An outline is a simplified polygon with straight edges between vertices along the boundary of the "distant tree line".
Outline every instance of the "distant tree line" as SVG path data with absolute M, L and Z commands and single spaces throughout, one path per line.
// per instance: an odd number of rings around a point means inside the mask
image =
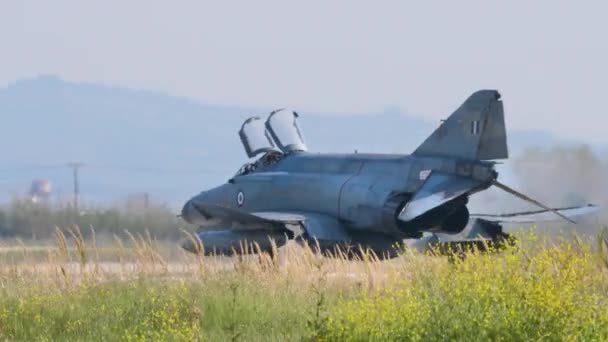
M 25 200 L 14 200 L 8 205 L 0 208 L 0 238 L 45 239 L 52 238 L 56 227 L 67 229 L 71 227 L 78 226 L 85 237 L 90 236 L 93 228 L 99 238 L 110 237 L 114 234 L 124 235 L 125 230 L 133 234 L 145 234 L 149 232 L 151 236 L 160 239 L 178 240 L 185 236 L 181 229 L 192 231 L 192 227 L 180 218 L 165 205 L 153 204 L 148 204 L 144 207 L 126 205 L 122 207 L 107 207 L 81 206 L 78 212 L 70 204 L 60 205 L 52 205 L 37 203 Z

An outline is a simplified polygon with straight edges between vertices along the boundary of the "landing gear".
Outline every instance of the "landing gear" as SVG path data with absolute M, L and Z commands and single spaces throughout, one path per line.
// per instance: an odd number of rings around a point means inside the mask
M 514 235 L 503 232 L 503 226 L 496 222 L 479 219 L 477 219 L 469 236 L 476 239 L 469 240 L 455 241 L 437 242 L 431 245 L 431 253 L 438 255 L 446 255 L 452 257 L 457 257 L 463 260 L 468 253 L 475 253 L 479 252 L 486 253 L 491 253 L 500 252 L 512 248 L 516 248 L 518 244 L 517 238 Z
M 504 234 L 494 239 L 475 240 L 461 241 L 439 242 L 431 245 L 431 251 L 444 255 L 454 253 L 481 252 L 497 252 L 517 246 L 517 238 L 510 234 L 502 233 Z

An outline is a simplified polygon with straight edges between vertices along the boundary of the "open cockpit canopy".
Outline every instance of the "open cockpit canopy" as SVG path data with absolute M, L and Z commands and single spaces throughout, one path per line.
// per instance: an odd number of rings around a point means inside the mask
M 239 135 L 245 150 L 248 157 L 252 158 L 262 153 L 274 151 L 278 152 L 280 150 L 275 145 L 266 128 L 264 123 L 260 117 L 251 117 L 244 122 L 239 132 Z
M 283 153 L 289 153 L 299 151 L 308 151 L 297 123 L 298 114 L 295 111 L 286 109 L 278 109 L 271 112 L 266 122 L 266 128 L 267 130 L 278 147 Z

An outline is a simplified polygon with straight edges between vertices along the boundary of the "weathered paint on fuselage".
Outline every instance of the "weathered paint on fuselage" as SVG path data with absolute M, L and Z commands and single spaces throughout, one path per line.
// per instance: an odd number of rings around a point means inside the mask
M 422 185 L 426 177 L 433 170 L 473 177 L 483 169 L 491 168 L 491 163 L 465 161 L 447 158 L 423 157 L 410 155 L 362 154 L 317 154 L 300 152 L 287 155 L 276 164 L 260 168 L 252 173 L 235 177 L 226 184 L 202 193 L 193 199 L 250 212 L 272 211 L 285 212 L 314 212 L 338 218 L 347 229 L 382 232 L 397 236 L 401 233 L 395 224 L 390 222 L 398 207 L 390 207 L 390 199 L 400 195 L 402 202 Z

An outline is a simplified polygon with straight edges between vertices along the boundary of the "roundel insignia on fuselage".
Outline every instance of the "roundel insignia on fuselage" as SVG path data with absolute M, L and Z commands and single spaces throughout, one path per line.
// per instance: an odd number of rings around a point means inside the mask
M 242 207 L 245 201 L 245 196 L 243 192 L 239 190 L 236 197 L 237 206 Z

